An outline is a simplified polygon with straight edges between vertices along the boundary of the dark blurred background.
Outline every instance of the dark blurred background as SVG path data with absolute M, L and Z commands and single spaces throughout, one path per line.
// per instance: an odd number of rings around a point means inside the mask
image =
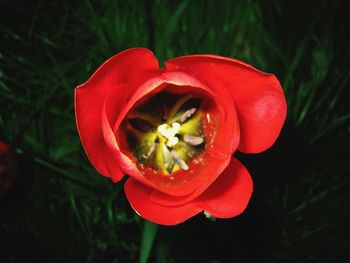
M 317 1 L 256 1 L 252 0 L 238 1 L 134 1 L 94 0 L 74 1 L 13 1 L 0 1 L 0 139 L 9 143 L 16 153 L 18 174 L 11 189 L 0 197 L 0 262 L 138 262 L 140 251 L 146 248 L 141 243 L 144 221 L 135 214 L 124 197 L 123 183 L 116 184 L 97 174 L 88 161 L 82 148 L 75 126 L 73 100 L 73 88 L 85 81 L 101 63 L 114 54 L 129 47 L 142 46 L 153 50 L 161 63 L 172 57 L 196 53 L 209 53 L 233 57 L 247 62 L 264 71 L 275 73 L 282 83 L 288 102 L 288 116 L 281 135 L 275 145 L 265 153 L 256 155 L 236 154 L 238 158 L 247 166 L 253 178 L 256 189 L 245 213 L 233 219 L 210 221 L 201 214 L 176 227 L 159 227 L 148 262 L 162 263 L 187 262 L 227 263 L 236 262 L 346 262 L 345 257 L 349 260 L 350 238 L 349 223 L 350 175 L 349 44 L 349 13 L 344 1 L 321 0 Z M 144 239 L 151 245 L 153 233 L 145 231 Z

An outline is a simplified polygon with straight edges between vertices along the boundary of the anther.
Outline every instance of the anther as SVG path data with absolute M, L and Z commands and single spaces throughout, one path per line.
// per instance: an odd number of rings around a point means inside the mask
M 172 150 L 171 149 L 171 153 L 170 151 L 172 157 L 176 164 L 178 164 L 181 169 L 184 170 L 188 170 L 189 168 L 185 161 L 180 158 L 176 151 Z
M 197 108 L 190 108 L 190 109 L 186 111 L 181 115 L 180 119 L 180 123 L 183 123 L 193 116 L 193 115 L 197 110 Z
M 175 163 L 173 157 L 173 156 L 167 147 L 163 144 L 161 144 L 163 157 L 163 159 L 164 165 L 166 169 L 170 174 L 173 169 Z
M 195 136 L 186 134 L 183 136 L 183 140 L 188 144 L 193 146 L 197 146 L 203 143 L 204 141 L 205 140 L 201 137 L 199 136 Z

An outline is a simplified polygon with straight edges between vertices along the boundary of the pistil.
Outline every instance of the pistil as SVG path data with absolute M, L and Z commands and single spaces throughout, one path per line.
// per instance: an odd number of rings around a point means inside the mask
M 159 133 L 167 139 L 166 145 L 170 148 L 177 144 L 179 140 L 178 139 L 176 136 L 181 127 L 180 123 L 174 122 L 171 126 L 167 124 L 166 123 L 159 126 L 158 127 L 157 129 Z

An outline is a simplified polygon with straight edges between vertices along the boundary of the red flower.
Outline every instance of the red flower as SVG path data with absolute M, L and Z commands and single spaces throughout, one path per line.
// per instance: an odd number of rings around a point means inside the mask
M 13 185 L 14 179 L 16 175 L 16 163 L 15 159 L 14 154 L 8 145 L 1 141 L 0 142 L 0 195 L 6 193 L 11 187 Z
M 75 111 L 78 130 L 84 148 L 92 164 L 103 175 L 117 182 L 126 174 L 130 176 L 124 186 L 126 195 L 133 209 L 144 218 L 160 224 L 171 225 L 180 223 L 202 211 L 207 215 L 220 218 L 229 218 L 239 215 L 246 207 L 253 190 L 252 180 L 246 168 L 231 155 L 237 150 L 246 153 L 257 153 L 265 150 L 273 144 L 278 136 L 286 116 L 286 101 L 279 82 L 274 75 L 261 72 L 249 65 L 234 59 L 211 55 L 192 55 L 171 59 L 165 63 L 165 69 L 160 69 L 157 60 L 149 50 L 142 48 L 132 48 L 113 56 L 100 67 L 87 82 L 79 86 L 75 91 Z

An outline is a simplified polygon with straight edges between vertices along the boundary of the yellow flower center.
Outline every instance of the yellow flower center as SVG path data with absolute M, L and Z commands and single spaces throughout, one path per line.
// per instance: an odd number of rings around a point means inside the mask
M 157 171 L 165 175 L 169 175 L 179 170 L 189 170 L 188 162 L 196 156 L 203 150 L 205 143 L 202 124 L 202 114 L 200 108 L 201 101 L 189 95 L 181 96 L 172 94 L 165 92 L 157 94 L 148 101 L 140 105 L 131 111 L 126 118 L 125 125 L 128 140 L 131 152 L 136 158 L 140 166 L 148 166 Z

